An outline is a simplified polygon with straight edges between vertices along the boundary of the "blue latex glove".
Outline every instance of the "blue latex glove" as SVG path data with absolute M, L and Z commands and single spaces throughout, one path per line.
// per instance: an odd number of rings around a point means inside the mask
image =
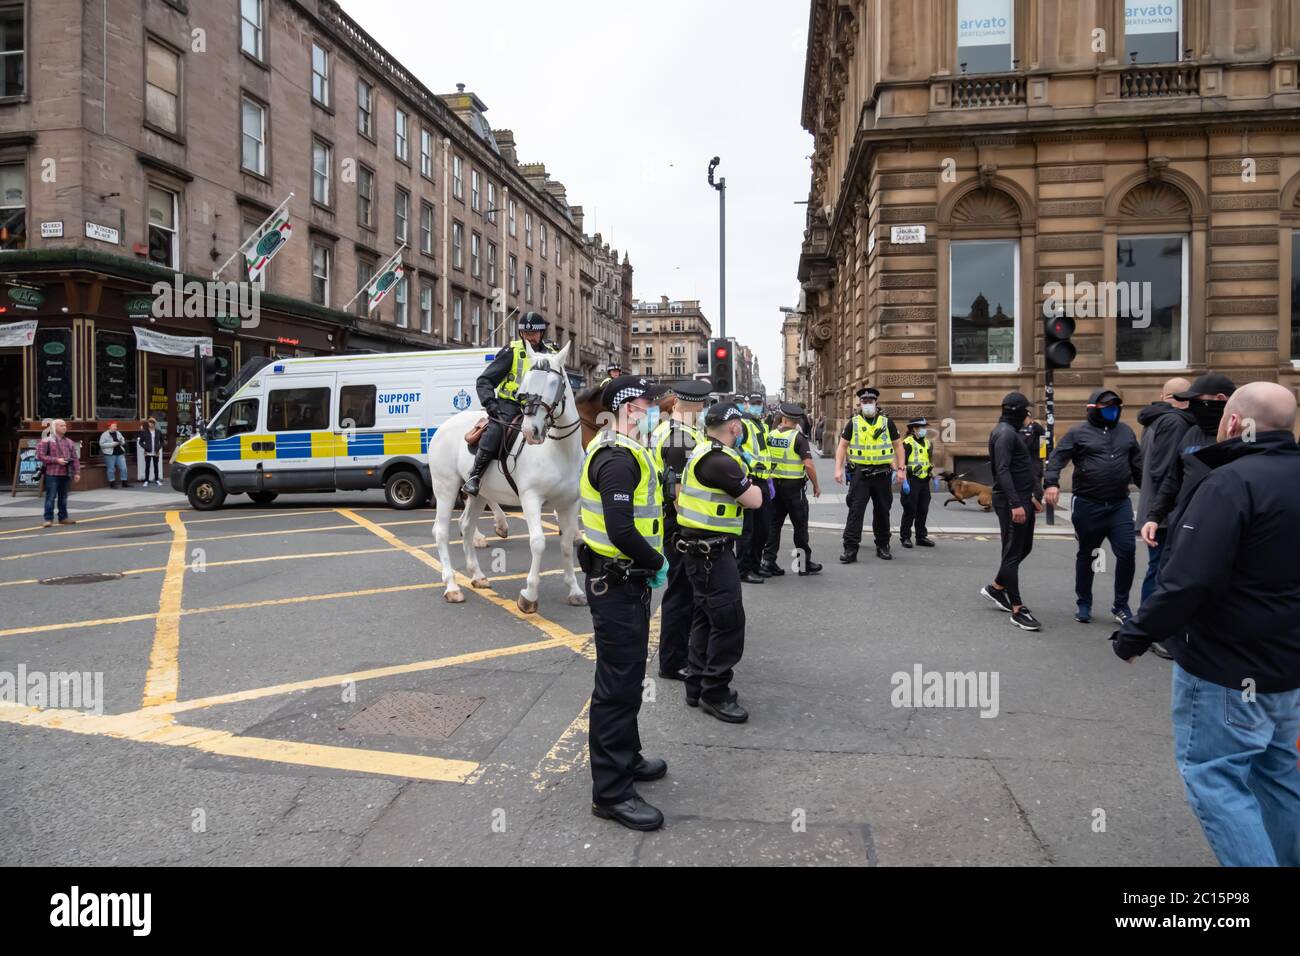
M 910 482 L 906 479 L 904 479 L 902 485 L 902 493 L 905 495 L 910 495 L 911 489 Z
M 668 563 L 666 559 L 657 572 L 648 581 L 651 588 L 655 589 L 666 586 L 668 575 Z

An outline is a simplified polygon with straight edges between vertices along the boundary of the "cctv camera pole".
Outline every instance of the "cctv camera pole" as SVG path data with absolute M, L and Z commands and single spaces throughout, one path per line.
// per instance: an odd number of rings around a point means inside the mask
M 719 337 L 726 339 L 726 297 L 725 274 L 726 263 L 725 244 L 725 195 L 726 181 L 724 176 L 715 182 L 714 175 L 715 169 L 720 163 L 720 157 L 714 157 L 709 164 L 708 177 L 709 184 L 719 192 L 720 210 L 720 308 Z

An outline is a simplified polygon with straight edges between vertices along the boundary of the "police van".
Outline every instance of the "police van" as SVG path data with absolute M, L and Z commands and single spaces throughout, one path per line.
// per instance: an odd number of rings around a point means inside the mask
M 427 453 L 430 439 L 440 425 L 458 412 L 479 407 L 474 383 L 496 354 L 496 350 L 466 350 L 250 360 L 220 398 L 230 397 L 200 434 L 177 446 L 170 460 L 171 487 L 186 494 L 195 510 L 217 510 L 229 495 L 248 494 L 255 503 L 267 504 L 283 493 L 315 493 L 383 488 L 390 507 L 406 510 L 426 504 L 431 490 Z

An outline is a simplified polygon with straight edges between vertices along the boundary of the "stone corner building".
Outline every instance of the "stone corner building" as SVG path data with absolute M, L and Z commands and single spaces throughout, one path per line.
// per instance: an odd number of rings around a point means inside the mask
M 1112 292 L 1139 292 L 1144 312 L 1118 301 L 1076 305 L 1078 356 L 1071 369 L 1056 374 L 1058 434 L 1081 418 L 1089 392 L 1103 384 L 1121 391 L 1132 415 L 1172 375 L 1220 369 L 1237 379 L 1300 383 L 1300 4 L 1293 0 L 1177 0 L 1127 5 L 1119 0 L 813 0 L 801 122 L 814 137 L 808 225 L 798 268 L 806 303 L 801 336 L 814 352 L 808 399 L 829 422 L 842 422 L 863 383 L 878 386 L 889 414 L 951 420 L 937 460 L 977 467 L 1002 394 L 1016 388 L 1032 397 L 1040 418 L 1044 393 L 1043 310 L 1047 283 L 1117 283 Z

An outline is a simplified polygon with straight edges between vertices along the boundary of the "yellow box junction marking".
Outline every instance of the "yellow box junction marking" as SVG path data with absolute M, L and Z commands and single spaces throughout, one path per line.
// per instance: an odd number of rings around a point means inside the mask
M 167 524 L 172 528 L 173 534 L 164 580 L 162 585 L 154 638 L 143 694 L 142 707 L 176 700 L 179 682 L 178 662 L 179 646 L 179 629 L 186 558 L 187 531 L 177 511 L 168 511 L 166 518 Z

